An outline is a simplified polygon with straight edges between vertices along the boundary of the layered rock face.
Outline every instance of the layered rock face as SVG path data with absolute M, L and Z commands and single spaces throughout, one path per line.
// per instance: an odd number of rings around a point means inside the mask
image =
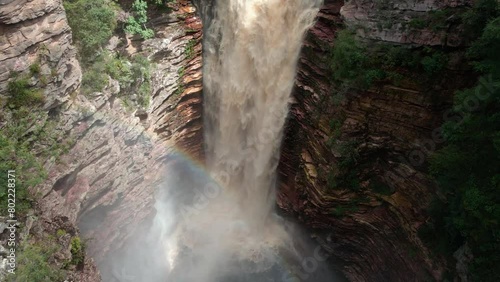
M 426 157 L 442 143 L 438 131 L 455 90 L 468 86 L 467 72 L 457 63 L 450 62 L 444 71 L 448 73 L 441 80 L 428 84 L 405 79 L 398 85 L 383 83 L 365 91 L 352 89 L 343 95 L 338 95 L 342 90 L 334 83 L 328 62 L 331 48 L 335 46 L 335 34 L 346 25 L 356 30 L 361 39 L 408 46 L 455 46 L 453 56 L 459 58 L 464 47 L 459 33 L 443 37 L 444 33 L 430 29 L 404 30 L 401 26 L 417 17 L 426 17 L 431 9 L 458 8 L 466 2 L 416 1 L 383 1 L 386 6 L 380 7 L 382 1 L 337 1 L 327 0 L 306 40 L 299 66 L 291 114 L 284 142 L 279 170 L 281 181 L 278 193 L 278 206 L 297 217 L 317 233 L 320 242 L 337 260 L 346 276 L 353 281 L 419 281 L 440 280 L 448 268 L 442 258 L 432 256 L 417 235 L 418 229 L 428 218 L 426 208 L 437 192 L 433 181 L 428 177 Z M 339 165 L 351 153 L 355 163 L 352 173 L 356 188 L 329 184 Z M 451 21 L 446 30 L 460 30 Z M 380 25 L 385 19 L 390 25 Z
M 118 82 L 111 79 L 109 85 L 101 92 L 85 96 L 77 94 L 82 74 L 72 42 L 71 33 L 61 1 L 36 0 L 32 1 L 0 1 L 0 63 L 0 95 L 3 107 L 9 95 L 7 86 L 12 77 L 11 72 L 29 73 L 31 64 L 40 63 L 40 76 L 46 79 L 30 78 L 30 86 L 43 89 L 45 100 L 44 108 L 57 122 L 57 131 L 64 132 L 65 138 L 74 140 L 74 146 L 59 160 L 51 159 L 44 163 L 49 175 L 47 180 L 33 189 L 33 193 L 40 196 L 24 232 L 42 241 L 45 235 L 53 234 L 59 229 L 67 230 L 71 236 L 78 235 L 77 223 L 80 228 L 82 238 L 93 238 L 88 244 L 87 252 L 99 260 L 109 251 L 120 247 L 140 222 L 152 215 L 154 188 L 171 153 L 181 152 L 195 158 L 202 158 L 201 84 L 201 21 L 195 14 L 195 9 L 188 1 L 179 1 L 169 14 L 155 13 L 151 20 L 156 36 L 146 41 L 119 35 L 111 40 L 120 42 L 113 51 L 131 55 L 138 53 L 149 58 L 153 62 L 151 103 L 148 109 L 132 112 L 126 109 L 118 96 L 120 89 Z M 79 281 L 99 281 L 99 273 L 88 258 Z M 61 264 L 70 256 L 68 247 L 56 261 Z
M 135 51 L 149 57 L 155 64 L 152 81 L 152 90 L 151 105 L 146 113 L 137 112 L 137 121 L 143 128 L 130 129 L 129 125 L 125 126 L 125 132 L 134 132 L 138 135 L 136 139 L 124 143 L 131 147 L 117 148 L 117 159 L 108 163 L 111 171 L 99 179 L 99 184 L 93 186 L 94 194 L 93 200 L 88 202 L 88 207 L 80 212 L 78 220 L 84 236 L 96 239 L 96 243 L 90 245 L 89 253 L 99 261 L 110 251 L 119 249 L 138 228 L 144 220 L 149 220 L 154 215 L 153 202 L 156 187 L 160 183 L 165 167 L 169 164 L 171 154 L 186 154 L 195 159 L 203 158 L 201 107 L 201 23 L 194 13 L 194 8 L 187 3 L 178 7 L 179 9 L 168 15 L 159 15 L 151 19 L 156 34 L 155 38 L 142 42 Z M 192 45 L 193 51 L 186 52 L 187 45 Z M 91 166 L 102 171 L 102 166 Z M 100 174 L 90 173 L 91 178 Z
M 63 7 L 60 1 L 41 0 L 37 1 L 14 0 L 15 1 L 0 1 L 0 89 L 1 107 L 5 106 L 7 95 L 6 91 L 9 78 L 12 72 L 26 73 L 32 64 L 36 63 L 40 64 L 40 74 L 47 76 L 45 81 L 35 80 L 31 81 L 32 86 L 43 87 L 46 99 L 44 108 L 56 108 L 68 100 L 70 94 L 78 88 L 81 80 L 81 72 L 79 64 L 76 58 L 76 50 L 71 44 L 71 31 L 68 25 Z
M 467 6 L 471 6 L 473 1 L 469 0 L 460 0 L 438 1 L 433 0 L 417 1 L 412 0 L 402 1 L 390 1 L 355 0 L 351 1 L 346 1 L 345 5 L 341 8 L 341 14 L 346 24 L 357 29 L 359 35 L 365 38 L 393 43 L 432 46 L 450 46 L 457 47 L 463 45 L 464 41 L 458 25 L 451 24 L 459 19 L 455 16 L 447 16 L 446 20 L 449 25 L 443 30 L 437 31 L 432 22 L 433 12 L 449 9 L 459 9 Z M 412 29 L 412 26 L 423 25 L 423 20 L 431 24 L 428 28 L 423 28 L 418 30 Z
M 76 127 L 71 122 L 77 119 L 78 114 L 70 110 L 72 102 L 70 98 L 71 94 L 79 88 L 81 77 L 81 69 L 76 57 L 76 50 L 72 45 L 72 36 L 61 1 L 47 1 L 43 0 L 31 1 L 0 1 L 0 108 L 1 114 L 0 125 L 9 122 L 3 112 L 10 94 L 7 90 L 9 81 L 15 79 L 13 74 L 17 73 L 22 75 L 30 72 L 30 65 L 38 65 L 38 75 L 30 78 L 29 85 L 43 90 L 44 102 L 43 109 L 53 113 L 65 110 L 67 115 L 72 117 L 61 123 L 61 131 L 65 126 Z M 31 213 L 26 220 L 25 227 L 18 235 L 20 239 L 27 239 L 30 234 L 35 242 L 42 244 L 49 244 L 46 240 L 48 234 L 53 234 L 59 229 L 67 230 L 67 236 L 59 237 L 56 243 L 61 247 L 61 252 L 54 258 L 56 263 L 60 265 L 71 256 L 69 249 L 70 237 L 78 234 L 74 221 L 69 223 L 67 215 L 61 216 L 41 215 L 41 209 L 37 208 L 35 213 Z M 98 281 L 99 273 L 91 259 L 86 259 L 83 271 L 67 273 L 69 279 L 81 278 L 79 281 Z M 49 167 L 54 165 L 54 160 L 52 159 L 45 164 Z M 2 241 L 2 245 L 6 247 L 6 242 Z M 64 119 L 66 115 L 62 115 L 60 119 Z M 4 227 L 1 232 L 5 232 Z
M 177 12 L 167 15 L 160 15 L 152 20 L 156 34 L 155 38 L 142 42 L 133 42 L 126 48 L 131 53 L 138 52 L 152 60 L 156 64 L 153 72 L 151 105 L 146 112 L 136 112 L 134 117 L 122 110 L 119 100 L 110 95 L 104 99 L 99 111 L 92 114 L 81 130 L 85 132 L 85 136 L 65 158 L 71 158 L 66 163 L 71 163 L 74 169 L 67 168 L 52 179 L 55 184 L 49 192 L 54 198 L 75 196 L 74 202 L 77 206 L 71 207 L 66 200 L 63 206 L 69 209 L 63 214 L 75 214 L 84 237 L 94 238 L 96 243 L 90 243 L 89 253 L 98 260 L 110 250 L 120 247 L 142 220 L 152 215 L 153 200 L 155 185 L 161 178 L 163 167 L 169 160 L 169 154 L 181 151 L 196 158 L 202 157 L 201 104 L 201 27 L 191 6 L 180 6 Z M 185 50 L 188 43 L 193 46 L 193 54 L 187 54 Z M 61 202 L 61 200 L 46 198 L 48 202 Z M 52 209 L 54 205 L 46 205 Z

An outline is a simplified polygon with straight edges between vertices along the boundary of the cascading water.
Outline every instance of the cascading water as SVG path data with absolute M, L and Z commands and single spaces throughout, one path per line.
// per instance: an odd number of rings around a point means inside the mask
M 207 161 L 209 169 L 217 178 L 225 178 L 221 173 L 229 175 L 224 185 L 225 193 L 232 193 L 234 198 L 231 202 L 243 214 L 239 217 L 247 217 L 246 224 L 253 228 L 261 228 L 269 214 L 274 201 L 273 196 L 274 182 L 282 133 L 288 110 L 288 106 L 295 75 L 297 62 L 302 43 L 303 36 L 308 28 L 312 25 L 322 0 L 231 0 L 218 2 L 214 19 L 208 29 L 205 42 L 204 71 L 204 90 L 205 104 Z
M 233 261 L 243 262 L 250 272 L 264 272 L 275 264 L 279 249 L 288 245 L 290 241 L 283 227 L 272 215 L 275 176 L 282 133 L 288 111 L 289 100 L 294 81 L 297 62 L 305 32 L 312 25 L 322 0 L 226 0 L 217 2 L 214 18 L 207 30 L 205 42 L 204 71 L 205 126 L 208 169 L 220 185 L 213 189 L 214 195 L 201 212 L 193 213 L 177 224 L 176 236 L 177 252 L 184 247 L 195 254 L 198 272 L 190 279 L 196 281 L 213 281 L 230 274 Z M 174 257 L 171 266 L 176 267 Z
M 207 170 L 195 169 L 179 156 L 179 162 L 173 161 L 164 186 L 157 197 L 156 209 L 157 213 L 145 244 L 132 251 L 136 257 L 147 249 L 149 261 L 139 268 L 145 269 L 139 275 L 142 281 L 184 281 L 188 282 L 251 281 L 302 281 L 285 275 L 293 263 L 300 265 L 303 254 L 297 251 L 295 239 L 287 231 L 283 220 L 273 213 L 276 172 L 283 129 L 288 112 L 289 102 L 304 34 L 314 21 L 323 0 L 220 0 L 216 4 L 213 18 L 205 32 L 204 53 L 204 99 Z M 329 273 L 320 281 L 332 281 Z

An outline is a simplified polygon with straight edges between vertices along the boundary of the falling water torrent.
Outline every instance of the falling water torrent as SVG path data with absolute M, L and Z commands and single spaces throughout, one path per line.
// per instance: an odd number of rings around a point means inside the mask
M 119 264 L 129 269 L 142 269 L 141 273 L 135 272 L 134 281 L 212 282 L 309 281 L 332 281 L 332 275 L 317 267 L 306 269 L 307 275 L 297 276 L 294 271 L 301 268 L 307 253 L 300 251 L 296 241 L 297 234 L 289 232 L 286 222 L 274 213 L 276 172 L 279 158 L 279 151 L 296 71 L 296 66 L 305 33 L 312 25 L 323 0 L 217 0 L 212 19 L 205 32 L 204 53 L 204 101 L 206 158 L 207 168 L 198 172 L 189 165 L 183 165 L 181 160 L 167 175 L 164 187 L 157 196 L 156 216 L 146 242 L 134 251 L 134 257 L 141 257 L 141 263 L 126 261 Z M 319 264 L 321 259 L 309 261 L 310 265 Z

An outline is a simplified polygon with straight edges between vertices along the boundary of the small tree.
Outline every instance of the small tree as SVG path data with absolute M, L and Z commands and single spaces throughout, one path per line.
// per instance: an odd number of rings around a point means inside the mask
M 66 12 L 69 24 L 72 29 L 73 37 L 80 53 L 80 58 L 84 64 L 87 64 L 95 58 L 97 51 L 106 44 L 111 37 L 116 27 L 117 22 L 115 13 L 112 8 L 108 0 L 68 0 L 63 2 Z
M 126 23 L 125 32 L 132 34 L 138 34 L 145 39 L 152 38 L 154 35 L 154 31 L 146 27 L 146 24 L 148 20 L 147 13 L 147 8 L 148 6 L 146 1 L 142 0 L 135 0 L 132 6 L 134 16 L 129 16 Z

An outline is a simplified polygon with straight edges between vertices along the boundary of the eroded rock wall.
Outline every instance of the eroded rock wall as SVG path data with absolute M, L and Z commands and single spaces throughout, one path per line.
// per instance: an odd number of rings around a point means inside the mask
M 71 93 L 78 88 L 81 80 L 81 70 L 76 57 L 76 49 L 71 45 L 72 37 L 61 1 L 37 0 L 38 1 L 15 0 L 13 1 L 0 1 L 0 107 L 4 107 L 7 100 L 7 84 L 13 72 L 25 73 L 29 71 L 30 66 L 37 62 L 40 66 L 40 75 L 45 77 L 45 80 L 35 79 L 30 81 L 32 86 L 42 87 L 46 98 L 44 108 L 55 108 L 67 101 Z
M 407 78 L 400 84 L 383 83 L 365 90 L 350 89 L 345 95 L 338 95 L 342 90 L 335 84 L 329 64 L 330 52 L 335 45 L 335 34 L 346 26 L 356 30 L 361 40 L 418 47 L 429 46 L 454 46 L 455 58 L 463 55 L 463 41 L 454 34 L 444 40 L 442 31 L 401 29 L 401 22 L 408 22 L 414 17 L 422 17 L 431 10 L 447 7 L 460 9 L 464 2 L 418 1 L 348 1 L 326 0 L 317 22 L 307 37 L 299 64 L 293 103 L 284 141 L 279 172 L 281 182 L 278 191 L 278 206 L 297 217 L 322 238 L 321 244 L 330 251 L 350 281 L 418 281 L 441 280 L 448 267 L 442 258 L 431 255 L 417 234 L 419 227 L 429 219 L 425 209 L 437 193 L 435 184 L 427 175 L 426 156 L 441 144 L 435 142 L 435 130 L 442 124 L 444 112 L 449 108 L 454 91 L 467 86 L 468 74 L 459 64 L 450 63 L 444 71 L 447 75 L 431 83 L 420 83 Z M 357 188 L 329 184 L 339 164 L 348 153 L 355 153 L 354 179 Z M 332 144 L 341 145 L 353 152 L 348 152 L 336 149 Z M 382 20 L 389 21 L 390 26 L 379 26 Z M 450 30 L 461 29 L 450 24 Z M 331 240 L 325 239 L 329 233 Z M 382 2 L 387 5 L 380 8 Z
M 388 42 L 396 43 L 431 46 L 450 46 L 457 47 L 465 44 L 463 35 L 458 24 L 459 20 L 456 14 L 451 13 L 447 15 L 446 11 L 459 10 L 472 5 L 473 0 L 449 0 L 445 1 L 427 0 L 420 1 L 416 0 L 393 1 L 383 0 L 379 1 L 369 0 L 354 0 L 346 2 L 341 9 L 340 13 L 347 25 L 356 29 L 358 33 L 361 37 Z
M 45 101 L 43 107 L 57 123 L 57 131 L 64 132 L 64 139 L 71 139 L 74 145 L 58 161 L 54 158 L 47 160 L 44 166 L 48 172 L 48 180 L 32 189 L 39 198 L 23 232 L 41 240 L 62 228 L 72 235 L 90 239 L 86 251 L 98 261 L 109 251 L 120 247 L 138 224 L 152 215 L 154 190 L 171 153 L 181 152 L 195 159 L 203 158 L 202 141 L 201 98 L 201 21 L 196 15 L 196 10 L 189 1 L 178 1 L 169 13 L 152 12 L 151 23 L 155 31 L 155 38 L 144 40 L 119 33 L 113 39 L 116 52 L 131 56 L 138 53 L 149 58 L 153 62 L 151 99 L 149 108 L 135 112 L 124 106 L 118 94 L 120 90 L 119 83 L 111 79 L 104 91 L 83 96 L 79 91 L 82 74 L 72 42 L 72 37 L 61 0 L 49 0 L 19 1 L 0 1 L 0 96 L 3 108 L 9 96 L 7 86 L 14 72 L 27 74 L 34 63 L 40 63 L 40 75 L 30 78 L 30 85 L 43 90 Z M 91 259 L 87 259 L 83 272 L 79 276 L 78 281 L 100 281 L 99 273 Z M 68 246 L 56 262 L 61 265 L 70 255 Z M 37 78 L 44 76 L 44 82 Z

